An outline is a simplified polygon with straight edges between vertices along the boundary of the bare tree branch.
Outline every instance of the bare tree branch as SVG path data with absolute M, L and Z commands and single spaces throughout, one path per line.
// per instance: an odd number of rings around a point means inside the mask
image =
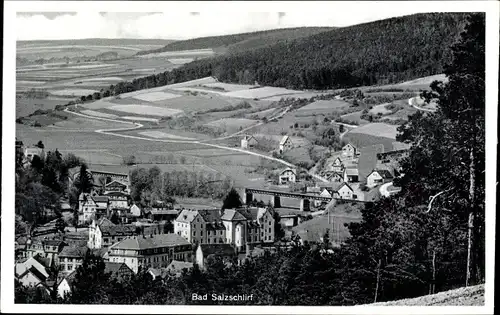
M 450 189 L 442 191 L 434 195 L 429 197 L 429 201 L 430 200 L 427 208 L 427 212 L 426 210 L 425 213 L 429 213 L 432 209 L 432 205 L 435 199 L 442 194 L 443 194 L 451 190 L 451 187 Z

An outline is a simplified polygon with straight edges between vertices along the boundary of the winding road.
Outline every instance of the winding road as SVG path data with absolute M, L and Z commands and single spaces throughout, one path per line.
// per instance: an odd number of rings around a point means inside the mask
M 176 143 L 197 144 L 220 149 L 234 151 L 256 156 L 277 162 L 291 168 L 298 168 L 297 166 L 284 160 L 263 154 L 246 150 L 239 148 L 220 145 L 203 142 L 199 140 L 179 140 L 159 139 L 155 139 L 132 135 L 121 134 L 115 132 L 135 130 L 143 127 L 143 124 L 132 122 L 100 117 L 97 117 L 71 111 L 66 108 L 64 111 L 71 114 L 90 119 L 100 120 L 133 125 L 132 127 L 117 128 L 109 129 L 99 129 L 94 131 L 101 134 L 102 134 L 125 138 L 136 139 L 155 142 Z M 308 174 L 320 181 L 324 182 L 328 182 L 326 179 L 309 171 Z M 288 108 L 284 112 L 280 114 L 282 116 L 290 109 Z M 237 135 L 238 133 L 229 136 L 231 137 Z M 251 127 L 257 126 L 256 124 Z M 277 116 L 273 118 L 271 119 L 277 118 Z

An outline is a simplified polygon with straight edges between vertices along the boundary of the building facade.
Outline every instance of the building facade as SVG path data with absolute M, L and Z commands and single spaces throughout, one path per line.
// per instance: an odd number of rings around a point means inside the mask
M 140 267 L 145 269 L 166 267 L 170 264 L 172 260 L 191 261 L 192 257 L 192 245 L 185 239 L 179 235 L 175 234 L 156 234 L 158 235 L 140 236 L 135 236 L 129 237 L 111 246 L 108 254 L 110 262 L 119 263 L 124 263 L 136 274 Z
M 297 176 L 296 170 L 295 169 L 287 168 L 281 172 L 279 176 L 279 184 L 281 185 L 285 185 L 289 183 L 293 183 L 296 182 Z

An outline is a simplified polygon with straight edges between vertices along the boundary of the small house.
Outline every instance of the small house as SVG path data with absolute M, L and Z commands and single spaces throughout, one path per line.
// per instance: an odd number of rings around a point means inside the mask
M 343 183 L 337 190 L 337 192 L 340 198 L 343 199 L 349 199 L 347 200 L 357 199 L 357 197 L 354 192 L 354 191 L 351 186 L 346 183 Z
M 394 177 L 393 176 L 388 170 L 384 169 L 374 169 L 367 177 L 367 187 L 372 188 L 378 185 L 392 181 Z
M 113 180 L 105 185 L 105 192 L 127 192 L 128 186 L 122 182 L 117 180 Z
M 173 260 L 166 268 L 166 270 L 168 273 L 173 275 L 177 277 L 181 275 L 184 270 L 189 270 L 193 268 L 193 263 L 191 262 Z
M 131 276 L 133 273 L 132 269 L 131 269 L 123 262 L 111 262 L 107 261 L 106 263 L 105 261 L 105 273 L 109 273 L 111 277 L 111 278 L 119 280 L 119 281 Z
M 327 174 L 326 179 L 330 182 L 335 183 L 339 183 L 344 181 L 343 175 L 342 174 L 344 173 L 332 172 L 331 172 Z
M 345 168 L 343 174 L 343 181 L 347 183 L 352 182 L 358 182 L 359 180 L 359 173 L 358 169 L 354 168 Z
M 57 287 L 58 294 L 63 300 L 66 295 L 66 294 L 71 293 L 71 288 L 76 276 L 76 270 L 75 270 L 61 279 Z
M 342 155 L 346 158 L 350 158 L 350 159 L 354 158 L 358 155 L 358 151 L 356 147 L 350 143 L 347 143 L 342 149 Z
M 241 148 L 245 149 L 252 148 L 256 146 L 258 142 L 255 137 L 254 137 L 251 135 L 245 135 L 243 139 L 241 141 Z
M 281 140 L 279 144 L 279 150 L 280 154 L 281 154 L 288 150 L 292 148 L 293 146 L 291 139 L 289 136 L 285 135 Z
M 295 169 L 287 168 L 281 172 L 279 176 L 279 184 L 281 185 L 285 185 L 291 182 L 296 182 L 296 175 L 297 177 L 296 171 Z
M 342 161 L 338 156 L 334 161 L 329 167 L 329 171 L 331 171 L 337 173 L 342 173 L 345 167 L 343 162 Z

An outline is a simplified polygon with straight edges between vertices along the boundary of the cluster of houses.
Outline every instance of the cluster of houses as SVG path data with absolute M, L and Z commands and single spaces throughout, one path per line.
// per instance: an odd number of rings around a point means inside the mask
M 62 236 L 54 237 L 25 238 L 24 242 L 19 240 L 16 244 L 17 259 L 15 273 L 16 278 L 22 285 L 43 288 L 49 293 L 56 288 L 62 298 L 69 292 L 76 275 L 77 268 L 82 265 L 86 255 L 90 253 L 102 257 L 106 265 L 106 271 L 119 280 L 141 270 L 147 271 L 153 279 L 177 276 L 197 263 L 201 269 L 206 268 L 207 261 L 215 256 L 221 257 L 224 263 L 243 263 L 246 259 L 263 253 L 262 246 L 272 245 L 275 240 L 275 222 L 272 210 L 267 208 L 249 208 L 232 209 L 181 210 L 172 221 L 173 231 L 164 228 L 156 222 L 149 220 L 115 224 L 104 216 L 99 219 L 93 218 L 88 228 L 88 240 L 84 242 Z M 59 266 L 60 271 L 57 278 L 51 272 L 53 266 Z
M 398 160 L 408 151 L 408 146 L 402 143 L 394 142 L 389 150 L 385 150 L 384 145 L 380 144 L 363 147 L 358 147 L 352 143 L 347 143 L 337 155 L 326 165 L 324 170 L 319 174 L 328 181 L 325 183 L 321 183 L 317 184 L 313 187 L 307 187 L 307 193 L 340 199 L 359 200 L 375 200 L 379 196 L 373 192 L 378 190 L 378 186 L 391 182 L 397 177 L 401 175 Z M 284 168 L 278 175 L 278 184 L 284 186 L 298 182 L 300 177 L 296 168 Z M 294 147 L 291 138 L 286 135 L 282 137 L 277 150 L 280 154 Z M 241 141 L 241 147 L 246 149 L 255 147 L 259 142 L 253 135 L 245 135 Z M 392 189 L 388 194 L 396 193 L 398 189 Z M 320 201 L 316 201 L 316 206 L 319 206 Z

